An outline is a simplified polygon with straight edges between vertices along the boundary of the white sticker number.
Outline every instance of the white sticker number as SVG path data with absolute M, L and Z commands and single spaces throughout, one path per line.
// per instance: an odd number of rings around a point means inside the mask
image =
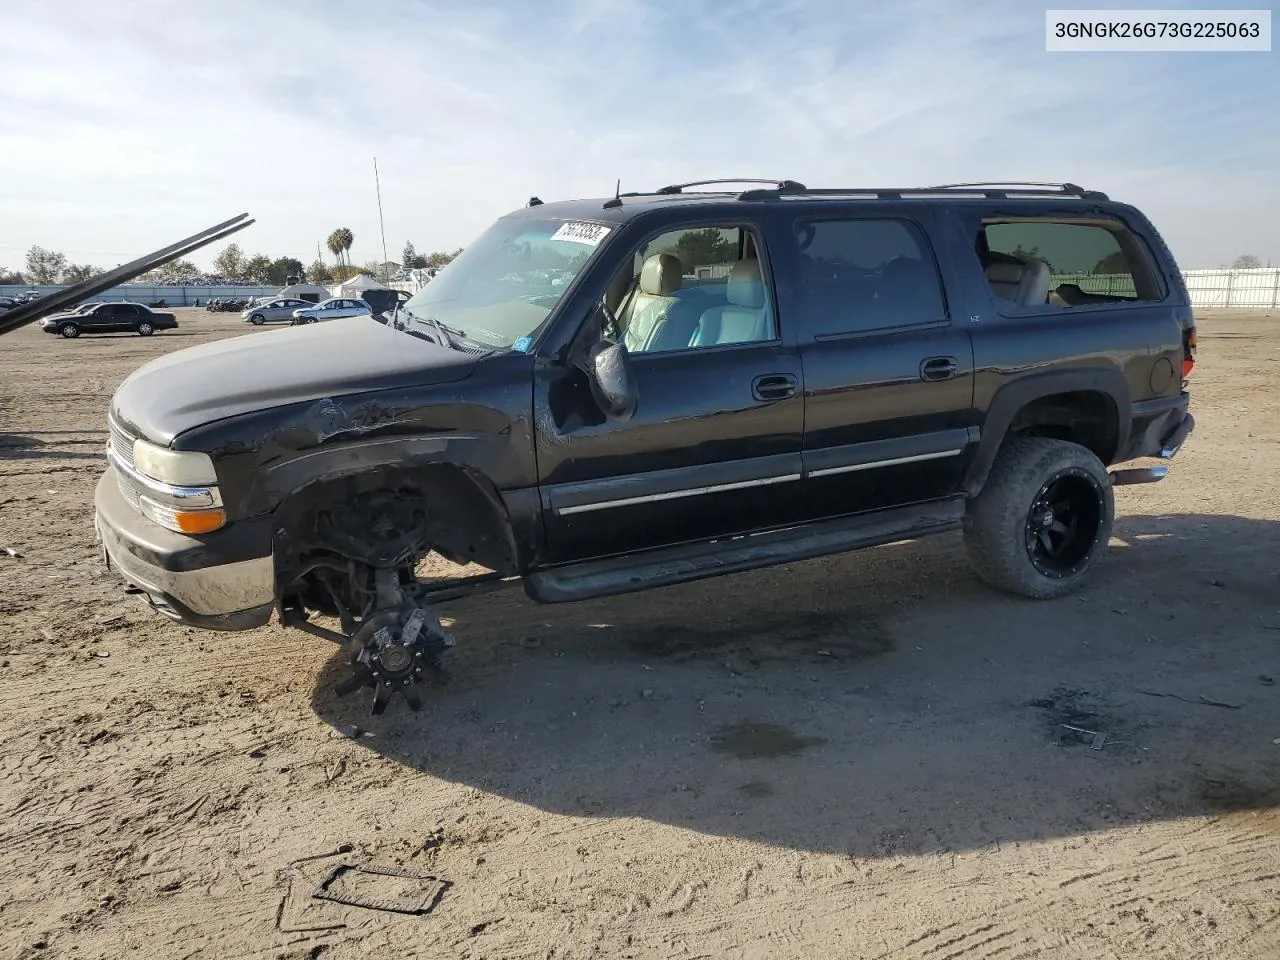
M 552 235 L 551 239 L 578 243 L 593 246 L 598 245 L 611 230 L 610 227 L 599 224 L 587 222 L 566 222 Z

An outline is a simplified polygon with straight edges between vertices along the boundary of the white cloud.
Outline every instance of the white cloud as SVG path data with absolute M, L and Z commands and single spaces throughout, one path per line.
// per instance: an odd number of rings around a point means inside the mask
M 244 210 L 259 221 L 237 238 L 247 249 L 311 259 L 317 241 L 339 224 L 352 227 L 357 260 L 381 258 L 371 157 L 378 156 L 390 257 L 410 238 L 420 250 L 461 246 L 498 215 L 527 199 L 607 194 L 619 176 L 626 190 L 709 176 L 786 176 L 817 184 L 903 184 L 1004 177 L 1077 180 L 1142 204 L 1186 263 L 1218 263 L 1246 250 L 1280 261 L 1280 196 L 1265 173 L 1280 137 L 1261 104 L 1280 84 L 1266 58 L 1048 55 L 1043 50 L 1043 11 L 1008 2 L 950 6 L 907 1 L 861 9 L 832 0 L 745 0 L 739 3 L 573 0 L 554 7 L 415 0 L 224 2 L 133 0 L 127 8 L 85 0 L 16 0 L 0 37 L 0 87 L 8 94 L 0 141 L 0 264 L 17 265 L 32 242 L 63 249 L 76 260 L 116 263 Z M 1197 142 L 1196 131 L 1212 127 L 1218 135 Z

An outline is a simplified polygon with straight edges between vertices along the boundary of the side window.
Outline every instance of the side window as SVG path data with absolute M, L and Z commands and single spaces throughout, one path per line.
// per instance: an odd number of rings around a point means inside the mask
M 1118 222 L 1076 222 L 1060 220 L 986 220 L 975 246 L 993 295 L 1018 307 L 1053 306 L 1067 308 L 1113 303 L 1163 300 L 1166 293 L 1145 259 L 1141 242 Z
M 752 228 L 734 225 L 689 227 L 665 232 L 642 245 L 614 278 L 607 299 L 618 320 L 621 338 L 630 353 L 657 353 L 738 344 L 770 342 L 779 337 L 773 296 L 761 258 L 758 237 Z
M 807 331 L 816 338 L 881 330 L 945 321 L 948 315 L 935 259 L 921 228 L 910 220 L 866 218 L 838 220 L 801 220 L 795 224 L 795 238 L 798 246 Z

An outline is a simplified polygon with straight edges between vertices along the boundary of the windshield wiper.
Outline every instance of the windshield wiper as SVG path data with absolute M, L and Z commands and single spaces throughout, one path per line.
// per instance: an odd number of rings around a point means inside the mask
M 414 313 L 406 308 L 401 308 L 411 319 L 430 326 L 437 332 L 440 344 L 454 350 L 462 350 L 453 339 L 454 335 L 461 338 L 466 336 L 463 331 L 455 330 L 443 324 L 434 316 L 424 317 Z

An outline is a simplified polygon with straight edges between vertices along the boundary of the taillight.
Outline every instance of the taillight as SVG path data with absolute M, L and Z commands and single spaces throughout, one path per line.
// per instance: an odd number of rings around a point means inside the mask
M 1183 331 L 1184 358 L 1182 375 L 1184 380 L 1189 377 L 1195 365 L 1197 338 L 1196 327 L 1192 327 Z

